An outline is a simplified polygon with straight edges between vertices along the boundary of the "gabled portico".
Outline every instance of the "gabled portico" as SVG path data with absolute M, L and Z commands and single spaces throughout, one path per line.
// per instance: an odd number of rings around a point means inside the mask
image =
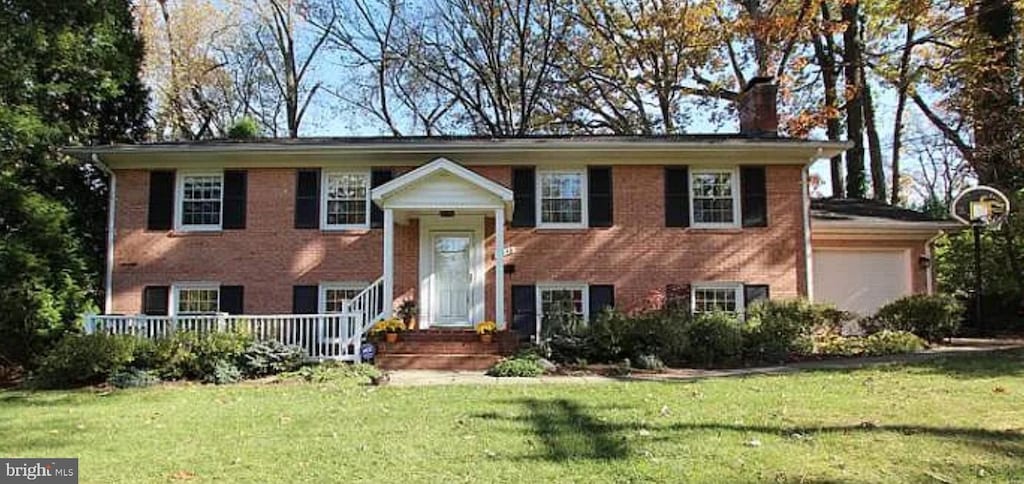
M 505 246 L 505 220 L 511 216 L 513 208 L 513 191 L 446 158 L 437 158 L 429 163 L 402 175 L 372 190 L 371 198 L 383 211 L 384 248 L 383 261 L 383 301 L 393 301 L 395 273 L 395 224 L 419 219 L 419 291 L 420 325 L 424 328 L 465 328 L 485 318 L 486 267 L 489 260 L 495 261 L 494 298 L 495 321 L 500 328 L 505 328 L 503 255 Z M 486 254 L 485 225 L 487 217 L 494 217 L 493 253 Z M 391 304 L 384 304 L 388 316 L 393 309 Z

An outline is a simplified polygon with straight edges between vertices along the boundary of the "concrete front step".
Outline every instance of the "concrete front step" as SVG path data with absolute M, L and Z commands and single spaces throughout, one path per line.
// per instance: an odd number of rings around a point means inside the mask
M 384 354 L 377 357 L 376 363 L 379 368 L 386 370 L 402 370 L 407 369 L 481 371 L 488 369 L 500 360 L 503 356 L 497 355 L 473 354 Z
M 470 330 L 431 330 L 421 330 L 409 331 L 400 333 L 398 337 L 399 341 L 412 341 L 421 342 L 432 341 L 455 342 L 480 342 L 480 335 Z M 493 335 L 493 342 L 518 342 L 517 334 L 507 331 L 503 332 L 499 332 Z

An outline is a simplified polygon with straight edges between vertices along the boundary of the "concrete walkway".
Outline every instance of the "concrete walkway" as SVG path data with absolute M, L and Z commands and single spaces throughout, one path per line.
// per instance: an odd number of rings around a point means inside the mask
M 920 352 L 911 354 L 875 357 L 845 358 L 804 362 L 775 366 L 715 370 L 693 369 L 670 369 L 660 373 L 634 373 L 628 376 L 612 377 L 588 374 L 576 376 L 548 375 L 536 378 L 499 378 L 486 376 L 483 372 L 420 370 L 399 370 L 391 372 L 390 384 L 400 386 L 445 385 L 460 384 L 472 385 L 485 384 L 499 385 L 536 384 L 574 384 L 625 381 L 690 381 L 700 379 L 769 374 L 779 374 L 805 370 L 858 368 L 881 364 L 917 362 L 943 356 L 978 353 L 1024 348 L 1024 340 L 995 340 L 989 339 L 955 338 L 950 344 L 939 346 Z

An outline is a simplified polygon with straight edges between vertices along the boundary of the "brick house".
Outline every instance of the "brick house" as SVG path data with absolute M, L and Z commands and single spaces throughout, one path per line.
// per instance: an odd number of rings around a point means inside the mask
M 905 293 L 928 291 L 927 243 L 942 227 L 932 220 L 895 220 L 881 229 L 867 222 L 844 226 L 811 209 L 807 186 L 808 164 L 843 152 L 846 144 L 778 137 L 774 85 L 756 82 L 741 99 L 741 133 L 716 135 L 489 138 L 348 138 L 160 143 L 71 149 L 72 154 L 89 157 L 112 173 L 105 314 L 170 318 L 216 313 L 244 314 L 249 325 L 264 315 L 360 314 L 339 333 L 343 342 L 358 342 L 367 326 L 408 299 L 417 303 L 419 329 L 461 329 L 487 319 L 522 336 L 538 334 L 546 311 L 568 309 L 587 319 L 607 305 L 630 311 L 659 305 L 668 292 L 682 294 L 695 312 L 713 309 L 739 311 L 759 298 L 814 297 L 815 284 L 825 284 L 831 297 L 842 299 L 843 280 L 814 269 L 813 255 L 820 254 L 848 272 L 880 246 L 898 258 L 879 257 L 860 281 Z M 880 301 L 853 295 L 853 309 L 870 309 Z M 110 315 L 108 323 L 132 325 L 142 320 Z

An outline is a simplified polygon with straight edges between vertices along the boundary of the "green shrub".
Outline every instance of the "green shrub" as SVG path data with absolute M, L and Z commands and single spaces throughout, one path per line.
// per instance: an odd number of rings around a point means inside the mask
M 870 333 L 886 330 L 891 331 L 905 331 L 910 332 L 928 341 L 935 342 L 953 335 L 959 327 L 964 309 L 963 304 L 951 295 L 944 294 L 934 295 L 912 295 L 894 301 L 882 307 L 875 315 L 864 322 L 865 329 Z
M 845 337 L 835 333 L 825 333 L 815 336 L 813 353 L 823 356 L 857 356 L 864 353 L 864 338 L 858 337 Z
M 632 366 L 638 369 L 660 371 L 665 368 L 665 364 L 657 355 L 651 354 L 644 354 L 646 355 L 641 355 L 636 358 L 635 362 L 631 362 Z
M 755 303 L 748 308 L 743 328 L 744 356 L 748 361 L 759 362 L 781 362 L 793 355 L 810 352 L 809 336 L 815 328 L 838 329 L 848 316 L 828 305 L 814 304 L 804 300 L 771 300 Z
M 133 362 L 135 345 L 141 340 L 131 336 L 98 333 L 86 335 L 70 334 L 61 339 L 49 352 L 40 359 L 32 378 L 35 384 L 47 388 L 59 388 L 102 383 L 115 372 L 128 367 Z
M 224 362 L 236 365 L 244 351 L 254 342 L 250 335 L 237 332 L 179 332 L 157 342 L 155 352 L 149 364 L 165 379 L 194 379 L 201 380 L 213 374 L 219 363 Z
M 225 360 L 218 360 L 210 369 L 208 373 L 202 375 L 201 380 L 205 383 L 210 383 L 218 385 L 236 383 L 242 379 L 242 374 L 240 369 L 233 362 Z
M 922 339 L 911 333 L 903 331 L 892 331 L 885 330 L 863 337 L 864 354 L 872 356 L 911 353 L 924 349 L 926 345 Z
M 573 313 L 557 313 L 544 318 L 542 325 L 542 350 L 551 360 L 562 363 L 576 363 L 588 360 L 594 353 L 594 348 L 591 330 L 583 319 Z
M 592 357 L 594 361 L 610 363 L 630 359 L 636 359 L 643 355 L 654 355 L 663 361 L 674 365 L 684 362 L 688 344 L 686 329 L 692 318 L 687 312 L 662 310 L 648 312 L 637 315 L 626 315 L 616 311 L 606 311 L 599 316 L 592 327 Z
M 540 363 L 536 359 L 528 358 L 506 358 L 496 364 L 487 371 L 487 375 L 495 377 L 537 377 L 543 374 L 544 370 Z
M 113 372 L 107 380 L 110 385 L 119 388 L 134 388 L 151 386 L 159 383 L 160 379 L 152 371 L 135 368 L 129 368 Z
M 244 116 L 236 121 L 233 125 L 230 126 L 227 134 L 230 139 L 250 139 L 258 137 L 260 133 L 260 129 L 258 124 L 252 117 Z
M 739 359 L 743 350 L 741 326 L 735 316 L 725 313 L 704 313 L 693 319 L 686 327 L 686 335 L 689 345 L 687 357 L 692 363 L 704 366 L 727 365 L 735 364 Z
M 285 345 L 275 340 L 257 341 L 249 345 L 241 355 L 239 359 L 239 367 L 248 378 L 256 378 L 295 370 L 301 366 L 305 355 L 304 350 L 300 347 L 292 345 Z

